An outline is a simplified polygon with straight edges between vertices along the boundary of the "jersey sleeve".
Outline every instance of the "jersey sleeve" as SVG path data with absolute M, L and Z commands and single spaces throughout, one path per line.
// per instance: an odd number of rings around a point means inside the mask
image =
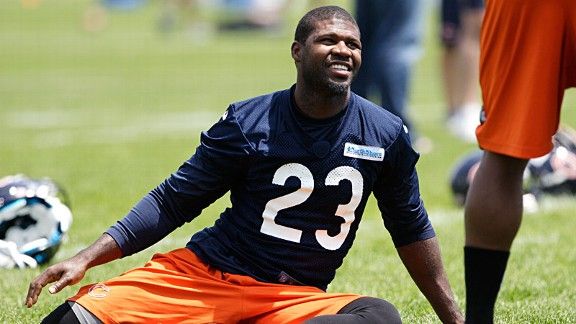
M 385 226 L 390 233 L 395 246 L 398 247 L 418 241 L 427 239 L 435 236 L 435 232 L 430 222 L 419 191 L 419 182 L 415 166 L 419 158 L 418 153 L 413 150 L 408 134 L 401 130 L 399 136 L 386 152 L 385 166 L 375 188 L 374 192 Z
M 130 211 L 127 215 L 106 231 L 117 242 L 125 257 L 138 252 L 156 243 L 177 228 L 197 217 L 201 211 L 226 193 L 242 175 L 245 171 L 251 149 L 240 128 L 233 114 L 234 107 L 230 106 L 222 119 L 201 135 L 201 141 L 194 155 L 180 166 L 178 170 L 140 200 Z

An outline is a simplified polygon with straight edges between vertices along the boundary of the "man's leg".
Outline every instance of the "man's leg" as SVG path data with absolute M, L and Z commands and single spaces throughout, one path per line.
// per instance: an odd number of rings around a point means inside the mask
M 506 267 L 510 248 L 520 226 L 522 215 L 523 174 L 527 161 L 489 152 L 485 152 L 479 168 L 475 176 L 467 195 L 465 210 L 465 270 L 466 292 L 466 320 L 467 324 L 480 323 L 493 323 L 494 306 Z
M 378 103 L 384 108 L 403 119 L 408 128 L 411 129 L 411 122 L 405 107 L 408 101 L 409 89 L 413 65 L 420 54 L 424 22 L 425 4 L 424 0 L 407 0 L 379 1 L 355 0 L 356 19 L 362 35 L 363 49 L 363 63 L 357 76 L 352 84 L 352 91 L 368 99 L 371 95 L 370 90 L 375 90 L 380 97 Z
M 351 302 L 345 306 L 336 314 L 319 316 L 311 319 L 305 322 L 307 324 L 344 324 L 369 323 L 373 324 L 382 323 L 401 323 L 401 319 L 397 310 L 393 305 L 386 301 L 381 299 L 370 297 L 361 297 Z
M 55 309 L 41 321 L 42 324 L 96 324 L 103 323 L 99 319 L 87 310 L 77 303 L 66 301 Z
M 68 302 L 65 302 L 56 308 L 42 320 L 41 324 L 80 324 L 80 322 L 72 310 L 72 309 Z
M 417 137 L 407 108 L 411 84 L 413 68 L 422 51 L 422 39 L 424 22 L 425 2 L 421 0 L 380 1 L 379 16 L 375 17 L 380 23 L 375 42 L 374 65 L 366 67 L 372 70 L 380 97 L 380 105 L 401 118 L 411 131 L 413 140 Z
M 479 57 L 480 29 L 484 10 L 480 1 L 467 1 L 467 4 L 457 0 L 443 0 L 443 60 L 442 69 L 445 97 L 447 104 L 447 115 L 446 123 L 448 130 L 461 139 L 470 142 L 476 143 L 475 129 L 479 122 L 480 107 L 479 74 Z
M 362 64 L 351 86 L 351 90 L 357 94 L 365 98 L 370 99 L 372 87 L 374 81 L 370 68 L 377 63 L 373 61 L 374 53 L 374 34 L 376 31 L 377 21 L 374 17 L 374 5 L 373 1 L 357 0 L 354 2 L 354 6 L 355 17 L 362 36 Z

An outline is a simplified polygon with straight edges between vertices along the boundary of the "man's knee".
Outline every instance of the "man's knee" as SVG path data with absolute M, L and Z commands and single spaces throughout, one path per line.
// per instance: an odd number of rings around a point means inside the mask
M 73 311 L 69 303 L 67 301 L 62 304 L 56 308 L 42 320 L 41 324 L 80 324 L 80 322 Z
M 351 302 L 342 308 L 337 314 L 352 314 L 356 315 L 370 323 L 401 323 L 401 318 L 399 313 L 395 306 L 385 300 L 372 297 L 361 297 Z
M 71 301 L 66 301 L 55 309 L 42 320 L 42 324 L 100 324 L 103 322 L 85 308 L 79 304 Z

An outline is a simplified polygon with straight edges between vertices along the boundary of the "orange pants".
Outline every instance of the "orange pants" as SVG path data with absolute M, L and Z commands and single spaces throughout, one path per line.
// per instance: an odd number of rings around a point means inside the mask
M 481 35 L 480 80 L 483 96 L 485 120 L 477 129 L 477 136 L 480 147 L 488 151 L 526 159 L 537 157 L 549 153 L 552 148 L 552 136 L 556 133 L 560 118 L 560 111 L 565 89 L 576 85 L 576 0 L 487 0 Z
M 157 254 L 143 267 L 134 269 L 102 283 L 82 287 L 78 293 L 69 299 L 82 305 L 105 323 L 291 323 L 299 323 L 316 316 L 337 313 L 341 308 L 361 296 L 354 294 L 327 293 L 315 287 L 264 283 L 247 276 L 224 273 L 204 263 L 190 250 L 183 248 L 164 254 Z

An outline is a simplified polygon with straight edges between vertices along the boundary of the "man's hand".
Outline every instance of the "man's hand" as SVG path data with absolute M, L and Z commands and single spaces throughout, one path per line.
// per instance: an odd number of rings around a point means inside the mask
M 119 258 L 122 256 L 121 250 L 111 236 L 105 233 L 91 245 L 71 258 L 56 264 L 49 267 L 30 283 L 25 303 L 28 308 L 32 307 L 36 303 L 43 288 L 47 285 L 54 282 L 48 289 L 51 294 L 55 294 L 67 286 L 75 284 L 82 280 L 87 270 L 94 266 L 106 263 Z
M 74 257 L 49 267 L 32 281 L 29 286 L 28 292 L 25 301 L 25 305 L 29 308 L 33 306 L 37 301 L 40 294 L 43 288 L 50 283 L 55 282 L 48 289 L 51 294 L 61 291 L 64 287 L 78 283 L 84 276 L 87 270 L 87 267 L 77 260 L 79 258 Z

